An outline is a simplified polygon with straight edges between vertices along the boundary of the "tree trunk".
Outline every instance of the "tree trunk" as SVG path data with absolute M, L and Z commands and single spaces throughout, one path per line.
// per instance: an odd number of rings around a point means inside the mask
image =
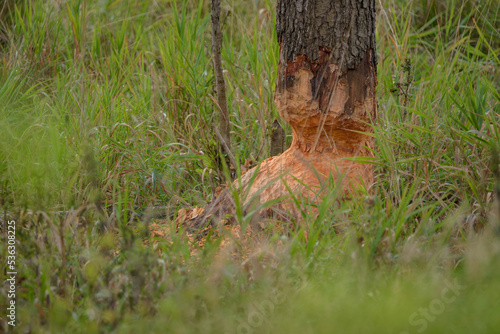
M 290 194 L 290 189 L 296 197 L 310 198 L 317 195 L 329 175 L 342 182 L 342 187 L 346 193 L 362 183 L 369 186 L 373 183 L 373 169 L 370 165 L 354 162 L 345 158 L 372 155 L 368 148 L 373 147 L 373 138 L 365 134 L 372 131 L 368 124 L 375 119 L 377 112 L 376 93 L 375 0 L 277 0 L 277 34 L 280 45 L 279 70 L 275 98 L 278 112 L 293 130 L 293 140 L 290 148 L 281 155 L 267 159 L 256 169 L 249 171 L 233 184 L 242 196 L 242 202 L 248 207 L 273 200 Z M 225 214 L 234 212 L 235 207 L 230 191 L 226 190 L 206 208 L 204 213 L 194 222 L 193 227 L 204 226 L 211 218 L 222 218 Z M 298 210 L 291 201 L 280 201 L 280 208 L 294 214 Z

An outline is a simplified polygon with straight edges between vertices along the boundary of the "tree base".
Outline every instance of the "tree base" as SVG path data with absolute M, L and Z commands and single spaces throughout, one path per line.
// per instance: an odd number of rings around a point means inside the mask
M 293 220 L 301 220 L 300 208 L 291 196 L 300 202 L 315 201 L 331 190 L 328 180 L 338 181 L 338 186 L 342 187 L 342 191 L 345 196 L 360 187 L 373 184 L 373 166 L 352 161 L 345 158 L 354 156 L 351 152 L 326 153 L 306 152 L 297 143 L 293 143 L 291 147 L 280 156 L 272 157 L 264 161 L 258 166 L 248 171 L 238 180 L 234 181 L 231 187 L 226 189 L 211 203 L 204 209 L 203 213 L 191 221 L 188 225 L 189 229 L 198 229 L 222 221 L 229 215 L 235 215 L 237 211 L 234 196 L 237 196 L 243 216 L 255 211 L 250 222 L 257 222 L 268 217 L 274 212 L 279 212 L 281 218 Z M 359 155 L 367 156 L 365 147 L 360 149 L 364 154 Z

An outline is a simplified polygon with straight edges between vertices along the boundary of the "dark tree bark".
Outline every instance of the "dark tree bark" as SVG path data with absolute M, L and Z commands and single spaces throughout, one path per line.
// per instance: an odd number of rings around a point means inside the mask
M 375 4 L 373 0 L 279 0 L 277 7 L 277 34 L 281 49 L 280 53 L 287 62 L 295 61 L 297 55 L 303 55 L 314 61 L 319 60 L 322 55 L 322 49 L 329 53 L 331 63 L 338 65 L 344 63 L 343 68 L 355 69 L 362 60 L 367 49 L 375 50 Z M 374 66 L 376 59 L 372 59 Z
M 372 131 L 368 124 L 376 118 L 377 111 L 376 94 L 375 0 L 277 0 L 277 34 L 280 45 L 280 63 L 275 98 L 278 112 L 291 127 L 293 132 L 292 146 L 281 155 L 262 162 L 258 170 L 251 170 L 234 183 L 245 196 L 242 201 L 248 206 L 266 202 L 289 194 L 289 189 L 296 195 L 308 198 L 317 196 L 326 178 L 330 176 L 342 181 L 342 188 L 347 192 L 353 190 L 361 183 L 370 186 L 373 182 L 373 167 L 344 159 L 357 156 L 371 156 L 372 137 L 365 134 Z M 197 227 L 205 225 L 210 217 L 218 218 L 235 210 L 230 191 L 225 191 L 205 209 L 204 214 L 197 219 L 192 226 Z M 292 213 L 296 210 L 294 203 L 282 201 L 280 207 Z M 276 178 L 280 179 L 269 185 Z

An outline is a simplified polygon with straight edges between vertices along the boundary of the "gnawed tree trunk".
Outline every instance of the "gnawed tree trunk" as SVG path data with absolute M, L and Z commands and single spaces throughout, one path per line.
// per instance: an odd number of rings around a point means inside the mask
M 367 124 L 375 119 L 377 111 L 376 94 L 375 0 L 277 0 L 277 32 L 280 49 L 279 70 L 275 98 L 277 109 L 284 120 L 290 124 L 293 132 L 293 140 L 290 148 L 282 154 L 263 161 L 260 166 L 249 171 L 233 184 L 238 190 L 246 207 L 257 205 L 288 195 L 290 190 L 298 197 L 313 198 L 329 176 L 342 181 L 342 186 L 345 191 L 351 190 L 361 183 L 370 186 L 373 182 L 373 168 L 369 165 L 344 159 L 357 156 L 372 156 L 369 148 L 373 146 L 373 138 L 360 132 L 370 133 L 371 127 Z M 212 218 L 219 219 L 229 213 L 234 213 L 235 205 L 230 191 L 226 190 L 207 207 L 202 215 L 193 222 L 192 227 L 202 227 Z M 296 207 L 289 201 L 280 201 L 280 208 L 294 214 Z

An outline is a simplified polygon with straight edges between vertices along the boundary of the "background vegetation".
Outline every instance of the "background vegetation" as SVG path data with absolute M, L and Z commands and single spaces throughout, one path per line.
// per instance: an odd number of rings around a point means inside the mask
M 7 0 L 0 4 L 0 196 L 2 227 L 9 218 L 17 220 L 18 314 L 17 333 L 140 333 L 144 332 L 201 333 L 304 333 L 418 332 L 493 333 L 500 329 L 500 204 L 499 144 L 500 140 L 500 3 L 496 0 L 397 0 L 379 1 L 377 33 L 379 120 L 374 126 L 376 157 L 365 161 L 377 166 L 377 184 L 364 196 L 348 201 L 337 200 L 336 191 L 314 204 L 299 203 L 306 219 L 301 224 L 278 228 L 271 226 L 266 233 L 238 238 L 231 237 L 245 229 L 218 230 L 201 243 L 174 224 L 180 209 L 203 205 L 212 199 L 217 187 L 227 183 L 210 124 L 217 121 L 210 50 L 209 1 L 135 0 Z M 270 124 L 278 116 L 272 99 L 279 51 L 274 31 L 274 0 L 224 0 L 223 5 L 223 57 L 232 127 L 232 147 L 241 163 L 254 164 L 268 157 Z M 460 286 L 453 303 L 438 303 L 449 284 Z M 6 286 L 0 291 L 2 329 L 6 331 Z M 144 208 L 162 206 L 163 217 L 156 217 Z M 306 215 L 312 204 L 320 207 L 318 218 Z M 6 233 L 3 227 L 0 254 L 6 254 Z

